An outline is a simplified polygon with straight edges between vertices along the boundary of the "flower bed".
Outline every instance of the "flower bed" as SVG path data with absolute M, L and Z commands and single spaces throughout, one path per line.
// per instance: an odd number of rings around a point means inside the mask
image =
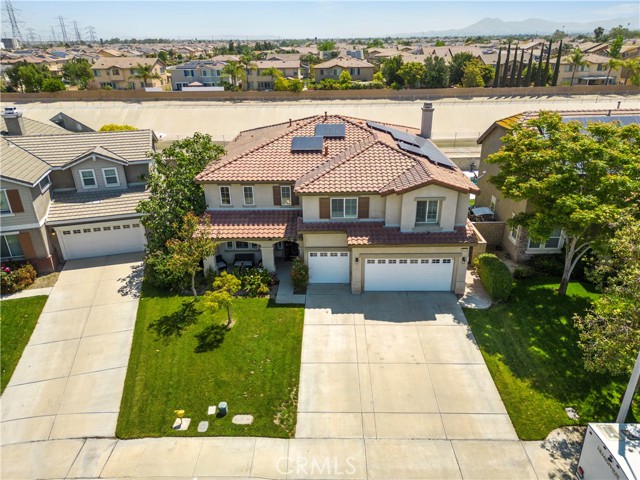
M 33 284 L 37 276 L 37 273 L 34 267 L 28 262 L 21 263 L 15 262 L 7 262 L 1 264 L 0 271 L 0 286 L 2 294 L 14 293 L 22 290 Z

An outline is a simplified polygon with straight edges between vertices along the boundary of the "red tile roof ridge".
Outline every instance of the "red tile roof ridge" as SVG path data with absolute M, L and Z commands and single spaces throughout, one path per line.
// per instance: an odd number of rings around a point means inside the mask
M 358 141 L 347 148 L 330 159 L 304 175 L 297 180 L 294 186 L 294 190 L 300 189 L 316 180 L 346 162 L 350 159 L 369 148 L 376 143 L 381 143 L 375 134 Z
M 291 123 L 292 127 L 294 123 L 313 119 L 318 117 L 320 115 L 315 115 L 311 116 L 298 118 L 294 120 L 286 121 L 278 123 L 253 128 L 240 131 L 233 141 L 234 141 L 244 133 L 252 132 L 264 129 L 270 128 L 287 124 Z

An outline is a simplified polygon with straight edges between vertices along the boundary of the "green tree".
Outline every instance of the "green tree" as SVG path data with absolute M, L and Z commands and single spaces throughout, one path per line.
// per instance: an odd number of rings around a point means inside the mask
M 449 71 L 450 81 L 451 85 L 457 85 L 462 82 L 462 78 L 464 74 L 464 70 L 465 64 L 474 58 L 472 54 L 468 52 L 461 52 L 454 55 L 451 59 L 449 67 Z
M 376 39 L 372 40 L 367 43 L 367 48 L 371 49 L 372 48 L 383 48 L 384 46 L 384 44 L 381 39 Z
M 528 65 L 523 72 L 526 80 L 529 75 L 531 72 L 531 79 L 535 82 L 538 78 L 543 77 L 541 78 L 546 78 L 547 82 L 543 85 L 539 86 L 545 86 L 549 84 L 553 77 L 553 73 L 550 67 L 547 71 L 546 74 L 543 72 L 540 76 L 539 71 L 540 67 L 538 63 L 533 62 L 530 67 Z M 525 84 L 524 86 L 531 86 L 531 81 L 529 84 Z M 541 68 L 544 70 L 544 66 Z
M 58 78 L 45 78 L 42 83 L 42 88 L 40 89 L 44 92 L 54 92 L 67 90 L 65 84 Z
M 46 65 L 24 64 L 18 68 L 18 74 L 20 78 L 20 81 L 23 86 L 25 92 L 29 93 L 38 92 L 42 90 L 43 83 L 46 78 L 50 78 L 50 73 L 48 68 Z
M 580 333 L 580 345 L 583 351 L 585 365 L 588 370 L 615 375 L 631 373 L 640 345 L 640 247 L 640 222 L 631 215 L 616 222 L 614 235 L 604 243 L 599 267 L 599 274 L 608 276 L 609 280 L 602 296 L 595 300 L 591 309 L 583 316 L 576 315 L 573 320 Z
M 640 59 L 636 58 L 630 58 L 623 61 L 622 64 L 623 68 L 626 70 L 625 83 L 626 86 L 628 80 L 630 80 L 632 85 L 640 86 Z
M 127 124 L 106 124 L 101 127 L 100 127 L 98 131 L 104 132 L 123 131 L 130 131 L 137 130 L 137 128 Z
M 606 80 L 605 85 L 609 85 L 609 80 L 612 69 L 617 67 L 621 65 L 621 51 L 623 44 L 624 40 L 622 36 L 618 36 L 611 45 L 609 49 L 609 61 L 607 62 L 608 68 L 607 76 Z
M 572 74 L 570 84 L 571 87 L 573 84 L 574 78 L 578 67 L 586 66 L 588 62 L 584 59 L 584 55 L 581 51 L 579 47 L 574 49 L 569 59 L 569 64 L 572 65 Z
M 585 127 L 578 121 L 563 123 L 560 114 L 542 111 L 538 117 L 517 125 L 504 136 L 501 150 L 489 156 L 486 161 L 497 165 L 501 171 L 490 179 L 506 198 L 516 201 L 526 200 L 531 207 L 509 220 L 510 226 L 522 226 L 528 229 L 530 238 L 537 242 L 544 242 L 555 229 L 562 229 L 565 253 L 563 273 L 558 293 L 564 296 L 572 272 L 577 262 L 591 247 L 593 242 L 608 235 L 610 222 L 639 201 L 640 183 L 640 150 L 636 147 L 640 141 L 640 124 L 621 126 L 617 123 L 590 123 Z
M 28 65 L 27 62 L 19 62 L 7 67 L 4 71 L 4 75 L 8 81 L 8 87 L 16 91 L 20 91 L 24 92 L 24 86 L 22 80 L 20 76 L 19 69 L 22 66 Z
M 165 51 L 162 50 L 158 52 L 157 57 L 157 58 L 165 64 L 167 64 L 169 60 L 169 54 Z
M 81 89 L 86 89 L 89 82 L 94 79 L 94 74 L 90 63 L 85 58 L 75 58 L 65 63 L 62 67 L 62 77 L 72 85 L 77 86 Z
M 444 88 L 449 86 L 449 69 L 443 57 L 435 56 L 429 56 L 425 58 L 425 73 L 423 81 L 424 88 Z
M 404 63 L 397 73 L 402 79 L 403 85 L 407 88 L 420 88 L 421 82 L 424 78 L 426 74 L 426 68 L 424 64 L 419 62 L 408 62 Z
M 442 47 L 446 45 L 444 41 L 442 40 L 437 40 L 435 43 L 435 47 Z
M 239 89 L 239 85 L 242 81 L 246 80 L 246 71 L 244 67 L 239 62 L 233 61 L 229 61 L 222 69 L 221 73 L 230 77 L 232 87 L 237 90 Z
M 215 255 L 217 246 L 214 240 L 214 233 L 210 224 L 206 224 L 199 219 L 193 212 L 190 212 L 184 216 L 182 222 L 183 226 L 179 237 L 168 240 L 166 245 L 169 256 L 167 267 L 178 275 L 190 276 L 191 282 L 191 289 L 195 299 L 197 297 L 197 292 L 195 282 L 196 274 L 203 270 L 200 265 L 203 260 L 211 256 Z
M 274 78 L 274 79 L 284 77 L 283 72 L 275 67 L 270 67 L 263 69 L 261 72 L 261 76 L 270 76 Z
M 227 328 L 231 326 L 232 322 L 232 315 L 231 311 L 233 304 L 235 294 L 240 290 L 241 284 L 240 280 L 233 275 L 223 271 L 220 275 L 216 277 L 213 283 L 213 290 L 205 293 L 204 298 L 204 302 L 207 307 L 215 311 L 224 308 L 227 312 Z
M 319 51 L 327 52 L 336 50 L 335 49 L 336 45 L 335 41 L 331 41 L 327 40 L 320 43 L 317 47 Z
M 480 87 L 484 87 L 485 84 L 482 76 L 482 72 L 480 63 L 477 59 L 473 59 L 465 63 L 463 71 L 462 86 L 466 88 Z
M 161 79 L 161 74 L 154 72 L 154 64 L 148 64 L 144 65 L 139 62 L 132 71 L 131 79 L 132 78 L 138 79 L 143 81 L 145 87 L 148 86 L 148 81 L 154 79 Z
M 349 89 L 350 86 L 352 82 L 352 78 L 348 70 L 344 70 L 340 73 L 338 81 L 339 82 L 342 89 Z
M 250 71 L 257 71 L 258 68 L 256 63 L 254 62 L 255 58 L 253 52 L 249 52 L 245 51 L 240 57 L 240 63 L 244 69 L 245 73 L 244 78 L 247 79 Z M 248 84 L 247 87 L 248 90 Z
M 183 217 L 192 210 L 196 215 L 202 214 L 206 207 L 203 186 L 194 182 L 194 178 L 211 162 L 218 160 L 225 152 L 221 146 L 215 145 L 208 134 L 195 133 L 192 137 L 177 141 L 160 152 L 153 152 L 149 155 L 154 164 L 154 168 L 150 173 L 148 185 L 151 195 L 148 199 L 141 201 L 136 210 L 144 214 L 141 221 L 148 230 L 147 241 L 147 251 L 152 252 L 156 250 L 166 251 L 166 242 L 173 238 L 178 238 L 183 225 Z
M 385 60 L 382 64 L 381 71 L 385 80 L 386 84 L 389 86 L 396 84 L 397 85 L 403 85 L 403 79 L 398 73 L 402 66 L 403 66 L 404 62 L 401 56 L 397 55 L 398 56 L 391 57 Z
M 605 33 L 605 29 L 604 28 L 599 26 L 595 29 L 594 30 L 594 38 L 596 42 L 599 42 L 604 34 Z

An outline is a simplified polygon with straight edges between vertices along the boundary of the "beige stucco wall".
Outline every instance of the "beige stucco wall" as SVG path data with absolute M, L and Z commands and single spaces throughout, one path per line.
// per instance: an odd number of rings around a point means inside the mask
M 71 168 L 77 191 L 87 191 L 118 189 L 122 189 L 127 188 L 127 181 L 123 166 L 113 162 L 96 157 L 96 160 L 88 159 L 72 167 Z M 84 188 L 81 180 L 80 171 L 83 170 L 90 170 L 90 169 L 94 170 L 95 175 L 98 188 Z M 103 171 L 106 168 L 114 168 L 117 170 L 119 185 L 107 187 L 104 180 Z
M 455 221 L 455 226 L 462 226 L 466 225 L 467 220 L 468 216 L 468 212 L 470 195 L 464 193 L 458 192 Z
M 273 199 L 273 186 L 281 184 L 255 184 L 248 183 L 244 184 L 230 184 L 221 185 L 230 187 L 231 205 L 222 206 L 221 204 L 219 184 L 205 184 L 203 185 L 208 209 L 221 208 L 281 208 L 275 205 Z M 243 186 L 252 186 L 254 195 L 254 206 L 244 206 Z M 291 208 L 291 206 L 281 206 L 284 208 Z M 293 193 L 293 185 L 292 187 L 292 195 Z
M 145 184 L 147 180 L 142 180 L 141 177 L 143 175 L 148 178 L 149 172 L 149 164 L 136 164 L 124 167 L 126 177 L 126 181 L 129 186 L 133 186 L 135 184 Z
M 454 229 L 454 224 L 457 217 L 456 213 L 458 204 L 458 192 L 436 185 L 430 185 L 425 187 L 408 192 L 402 195 L 402 206 L 400 227 L 402 231 L 419 231 L 423 230 L 442 231 L 450 231 Z M 417 201 L 424 199 L 442 199 L 439 209 L 439 225 L 420 227 L 416 228 L 415 221 Z
M 392 195 L 385 197 L 386 202 L 385 221 L 385 226 L 399 226 L 401 221 L 402 197 L 393 193 Z
M 36 213 L 37 218 L 40 219 L 44 218 L 48 211 L 50 203 L 50 194 L 52 186 L 51 186 L 43 193 L 41 193 L 40 186 L 35 187 L 31 188 L 33 207 Z
M 304 245 L 305 249 L 326 248 L 341 248 L 343 249 L 347 247 L 347 235 L 344 233 L 328 233 L 324 234 L 320 233 L 316 234 L 310 233 L 306 233 L 304 236 Z
M 303 214 L 305 221 L 315 221 L 320 220 L 319 209 L 320 198 L 360 198 L 365 197 L 369 198 L 369 219 L 377 219 L 384 220 L 387 200 L 379 195 L 356 195 L 358 194 L 346 195 L 336 194 L 332 195 L 324 194 L 325 195 L 309 196 L 301 196 L 303 210 Z M 339 220 L 343 221 L 346 219 L 341 219 Z

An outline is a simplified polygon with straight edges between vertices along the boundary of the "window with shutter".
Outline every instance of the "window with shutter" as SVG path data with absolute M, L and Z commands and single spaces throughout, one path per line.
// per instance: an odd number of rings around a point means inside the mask
M 362 219 L 369 218 L 369 206 L 370 198 L 368 197 L 360 197 L 358 200 L 358 218 Z
M 319 217 L 323 219 L 328 219 L 331 217 L 330 204 L 330 199 L 327 197 L 323 197 L 319 199 Z
M 24 208 L 21 199 L 19 191 L 14 189 L 15 190 L 5 190 L 8 202 L 10 206 L 10 213 L 20 213 L 24 212 Z M 4 204 L 2 213 L 4 213 Z

